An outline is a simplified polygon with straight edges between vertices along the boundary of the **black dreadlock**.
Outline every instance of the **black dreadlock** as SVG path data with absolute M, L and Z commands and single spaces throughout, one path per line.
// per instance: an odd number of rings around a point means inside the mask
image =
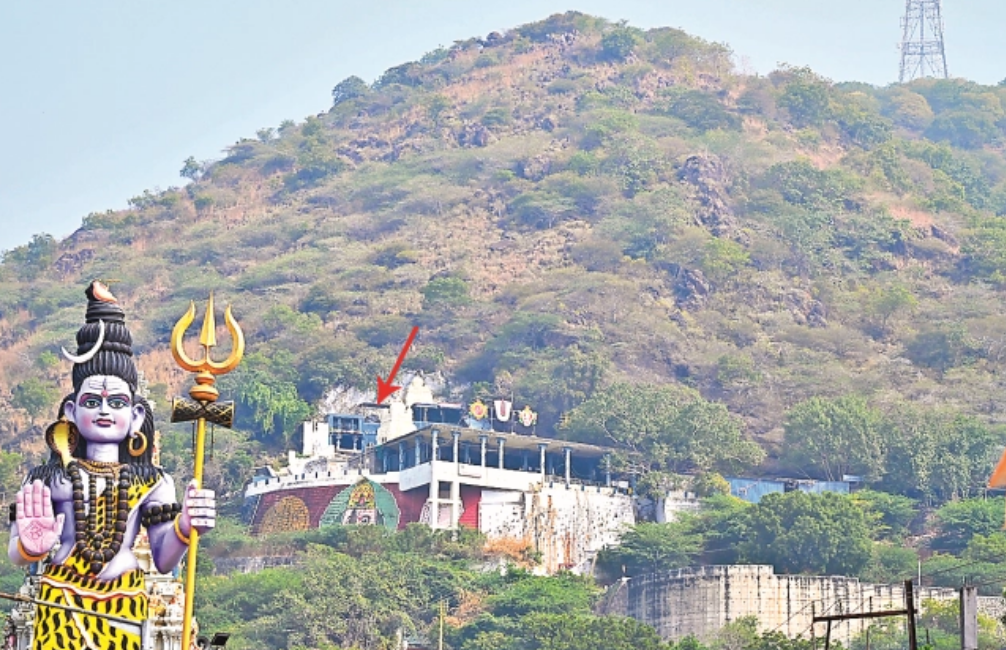
M 86 378 L 97 375 L 115 376 L 126 382 L 129 386 L 133 404 L 144 407 L 145 417 L 140 429 L 147 439 L 147 448 L 141 456 L 132 456 L 128 449 L 131 437 L 127 436 L 119 445 L 119 462 L 131 464 L 135 481 L 147 482 L 164 474 L 161 468 L 154 466 L 152 459 L 155 429 L 151 405 L 141 396 L 137 395 L 138 375 L 133 358 L 131 334 L 125 324 L 125 314 L 117 302 L 99 299 L 95 294 L 95 282 L 85 292 L 88 302 L 84 325 L 76 332 L 77 356 L 83 355 L 93 349 L 98 341 L 101 327 L 99 321 L 105 324 L 105 337 L 100 349 L 92 358 L 82 363 L 74 364 L 72 375 L 74 391 L 60 402 L 56 418 L 63 417 L 65 403 L 75 400 Z M 67 473 L 58 454 L 54 451 L 46 463 L 29 471 L 27 480 L 31 482 L 38 478 L 48 485 L 55 476 L 66 477 Z M 72 454 L 75 458 L 86 458 L 87 441 L 80 436 Z

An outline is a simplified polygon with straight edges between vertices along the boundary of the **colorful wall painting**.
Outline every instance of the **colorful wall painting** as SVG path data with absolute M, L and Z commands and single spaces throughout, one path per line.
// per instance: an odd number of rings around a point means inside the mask
M 392 530 L 398 529 L 401 514 L 394 495 L 382 486 L 362 476 L 357 483 L 346 488 L 334 497 L 321 517 L 320 526 L 335 525 L 380 525 Z

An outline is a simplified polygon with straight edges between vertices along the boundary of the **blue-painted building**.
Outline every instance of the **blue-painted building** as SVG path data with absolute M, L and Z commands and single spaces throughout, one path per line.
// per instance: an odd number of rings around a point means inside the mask
M 802 479 L 769 479 L 735 478 L 727 477 L 732 495 L 752 503 L 757 503 L 766 495 L 772 493 L 784 493 L 798 490 L 810 493 L 834 492 L 847 495 L 850 491 L 850 483 L 843 481 L 822 481 Z

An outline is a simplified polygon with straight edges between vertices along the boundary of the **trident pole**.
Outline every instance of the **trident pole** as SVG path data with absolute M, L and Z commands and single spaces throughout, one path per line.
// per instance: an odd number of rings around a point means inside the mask
M 186 569 L 184 608 L 182 642 L 184 650 L 191 649 L 194 602 L 199 534 L 194 527 L 190 531 L 190 539 Z M 197 429 L 194 453 L 194 480 L 197 490 L 202 488 L 203 463 L 205 452 L 205 418 L 198 418 L 197 423 Z
M 195 384 L 188 392 L 191 399 L 175 398 L 172 410 L 172 422 L 194 421 L 196 425 L 196 438 L 194 448 L 194 481 L 196 489 L 202 489 L 202 483 L 205 453 L 206 420 L 229 428 L 233 422 L 233 402 L 218 403 L 219 392 L 214 385 L 216 376 L 230 372 L 240 363 L 245 347 L 243 332 L 228 307 L 225 313 L 225 320 L 232 339 L 232 351 L 224 362 L 214 362 L 211 357 L 211 349 L 216 346 L 214 307 L 212 293 L 209 298 L 199 342 L 205 350 L 201 361 L 194 361 L 186 355 L 183 345 L 184 334 L 195 318 L 195 306 L 192 302 L 187 313 L 180 318 L 173 329 L 171 341 L 172 353 L 177 364 L 185 370 L 196 373 Z M 194 525 L 189 532 L 189 544 L 186 572 L 182 644 L 183 650 L 190 650 L 192 643 L 192 628 L 199 534 Z

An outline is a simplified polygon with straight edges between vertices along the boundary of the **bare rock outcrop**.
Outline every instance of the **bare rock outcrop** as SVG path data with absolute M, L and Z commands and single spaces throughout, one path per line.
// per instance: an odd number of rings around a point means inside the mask
M 708 229 L 714 236 L 730 238 L 743 241 L 744 237 L 740 229 L 736 218 L 728 202 L 728 193 L 726 189 L 729 184 L 728 174 L 719 158 L 709 154 L 695 154 L 687 158 L 681 167 L 678 175 L 680 180 L 694 187 L 694 198 L 699 206 L 695 216 L 698 224 Z

